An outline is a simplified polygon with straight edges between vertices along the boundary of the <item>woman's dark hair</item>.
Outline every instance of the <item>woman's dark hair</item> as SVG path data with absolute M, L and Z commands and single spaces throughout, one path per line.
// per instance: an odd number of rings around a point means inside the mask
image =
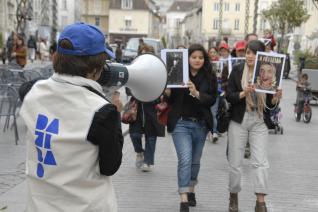
M 209 48 L 208 52 L 212 49 L 214 49 L 218 54 L 218 48 L 215 46 L 213 46 Z
M 17 39 L 22 41 L 21 47 L 22 46 L 26 45 L 25 44 L 25 42 L 22 36 L 17 36 Z
M 203 46 L 199 44 L 191 44 L 188 50 L 188 55 L 190 59 L 191 54 L 196 51 L 200 51 L 203 53 L 204 59 L 204 63 L 200 70 L 201 73 L 203 71 L 204 74 L 206 79 L 210 82 L 212 82 L 212 84 L 210 87 L 210 88 L 213 94 L 217 92 L 217 84 L 216 71 L 214 70 L 213 69 L 207 52 Z M 189 63 L 189 67 L 190 69 L 190 65 Z
M 250 49 L 255 55 L 258 51 L 263 52 L 265 51 L 265 47 L 264 43 L 258 40 L 253 40 L 251 41 L 247 44 L 247 45 L 246 49 Z
M 87 77 L 87 74 L 91 73 L 95 70 L 100 71 L 104 65 L 107 57 L 106 53 L 101 53 L 96 55 L 90 56 L 85 56 L 67 55 L 60 53 L 56 52 L 53 57 L 53 66 L 56 73 L 77 76 Z M 73 47 L 70 41 L 66 39 L 63 39 L 57 44 L 61 47 L 65 49 L 73 49 Z
M 188 52 L 188 56 L 190 57 L 193 52 L 197 51 L 201 51 L 203 53 L 204 59 L 204 63 L 201 69 L 202 70 L 205 72 L 211 72 L 212 70 L 212 68 L 209 57 L 207 52 L 203 46 L 199 44 L 193 44 L 189 47 Z M 190 67 L 190 64 L 189 65 Z

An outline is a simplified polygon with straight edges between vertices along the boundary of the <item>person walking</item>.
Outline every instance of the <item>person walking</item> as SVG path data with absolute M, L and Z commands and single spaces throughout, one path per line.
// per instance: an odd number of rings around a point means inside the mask
M 135 101 L 137 102 L 137 118 L 135 122 L 129 124 L 129 132 L 131 140 L 133 144 L 134 149 L 136 153 L 136 167 L 141 169 L 144 172 L 151 172 L 154 168 L 155 153 L 157 137 L 165 137 L 165 127 L 158 122 L 157 116 L 157 112 L 155 108 L 156 104 L 160 102 L 156 101 L 147 103 L 143 103 L 131 97 Z M 149 53 L 154 55 L 154 49 L 152 46 L 144 45 L 141 49 L 141 54 Z M 143 133 L 145 137 L 145 148 L 143 148 L 142 141 L 142 137 Z
M 268 108 L 276 107 L 282 95 L 282 90 L 277 90 L 276 94 L 255 93 L 255 86 L 251 84 L 255 63 L 256 53 L 265 51 L 265 45 L 260 41 L 254 40 L 247 43 L 246 58 L 246 63 L 235 66 L 229 77 L 227 95 L 227 99 L 231 104 L 231 119 L 228 131 L 228 160 L 230 169 L 229 176 L 229 189 L 230 195 L 229 208 L 229 212 L 238 212 L 238 194 L 241 190 L 241 168 L 243 164 L 244 150 L 248 140 L 250 144 L 251 154 L 251 166 L 253 173 L 253 178 L 254 192 L 256 195 L 256 201 L 255 212 L 267 212 L 265 201 L 265 197 L 268 193 L 268 171 L 269 165 L 267 155 L 268 130 L 264 121 L 265 115 L 264 111 Z
M 15 58 L 17 64 L 22 68 L 26 65 L 27 61 L 27 49 L 25 45 L 24 40 L 22 37 L 18 36 L 17 39 L 15 47 L 13 49 L 13 53 L 11 54 L 11 58 Z
M 208 54 L 202 45 L 198 44 L 193 44 L 188 48 L 189 62 L 189 81 L 186 88 L 166 89 L 165 93 L 165 97 L 172 108 L 168 114 L 167 127 L 168 132 L 171 132 L 178 159 L 178 168 L 177 172 L 178 180 L 178 189 L 181 201 L 180 206 L 180 212 L 189 212 L 189 206 L 196 206 L 195 187 L 198 182 L 198 178 L 200 167 L 200 162 L 204 145 L 208 130 L 213 128 L 213 119 L 210 108 L 215 102 L 217 94 L 217 83 L 215 73 L 211 71 L 211 65 Z
M 36 41 L 35 37 L 32 34 L 28 40 L 27 44 L 28 50 L 29 59 L 30 59 L 32 63 L 34 62 L 37 48 Z
M 53 65 L 55 73 L 48 80 L 40 80 L 34 84 L 31 90 L 19 92 L 25 94 L 20 112 L 27 129 L 26 146 L 27 144 L 26 175 L 27 192 L 26 212 L 68 212 L 72 211 L 81 212 L 117 212 L 117 206 L 116 197 L 110 176 L 114 175 L 121 165 L 123 140 L 120 119 L 120 115 L 115 106 L 104 97 L 102 87 L 96 82 L 99 78 L 105 64 L 106 56 L 109 52 L 105 47 L 104 33 L 95 26 L 83 23 L 77 23 L 65 27 L 59 38 L 57 52 L 53 58 Z M 26 88 L 31 86 L 21 86 Z

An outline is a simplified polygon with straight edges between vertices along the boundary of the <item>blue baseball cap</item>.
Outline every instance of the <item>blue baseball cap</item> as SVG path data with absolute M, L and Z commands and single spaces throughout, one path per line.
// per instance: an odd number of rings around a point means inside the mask
M 57 49 L 57 52 L 67 55 L 90 56 L 96 55 L 100 53 L 104 52 L 114 59 L 115 57 L 113 52 L 106 48 L 105 41 L 105 37 L 103 33 L 100 29 L 95 26 L 89 24 L 83 23 L 77 23 L 66 26 L 60 35 L 58 42 L 59 45 L 61 40 L 66 39 L 72 43 L 74 49 L 64 49 L 58 45 Z

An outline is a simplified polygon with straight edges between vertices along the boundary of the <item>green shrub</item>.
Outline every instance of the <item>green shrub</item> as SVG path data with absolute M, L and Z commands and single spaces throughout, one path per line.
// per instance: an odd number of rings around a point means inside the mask
M 294 54 L 295 56 L 295 64 L 299 65 L 300 61 L 299 59 L 300 57 L 304 57 L 305 59 L 305 68 L 310 69 L 318 69 L 318 58 L 314 55 L 310 49 L 306 49 L 305 51 L 297 50 L 296 50 Z

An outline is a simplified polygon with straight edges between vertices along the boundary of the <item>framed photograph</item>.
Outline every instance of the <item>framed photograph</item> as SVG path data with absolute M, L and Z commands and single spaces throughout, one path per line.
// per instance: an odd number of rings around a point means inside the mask
M 283 54 L 273 53 L 257 52 L 254 71 L 253 76 L 253 84 L 256 85 L 256 91 L 259 92 L 275 94 L 277 88 L 281 88 L 282 79 L 285 62 L 285 57 L 287 56 Z
M 167 83 L 167 88 L 183 88 L 188 86 L 186 84 L 189 80 L 189 73 L 188 54 L 188 50 L 186 49 L 163 49 L 161 52 L 161 57 L 164 62 L 165 62 L 167 69 L 168 76 Z

